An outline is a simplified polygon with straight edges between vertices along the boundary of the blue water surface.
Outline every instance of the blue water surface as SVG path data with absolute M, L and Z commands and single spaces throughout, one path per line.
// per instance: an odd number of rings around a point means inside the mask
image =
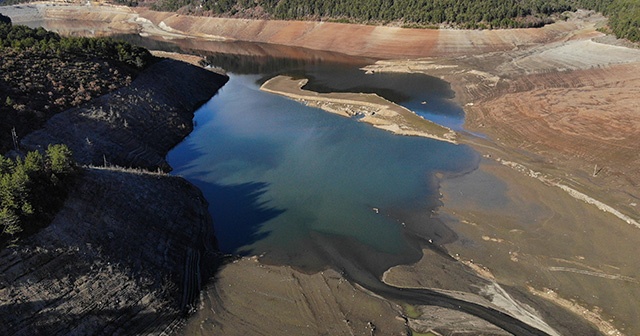
M 259 91 L 259 75 L 230 75 L 230 81 L 206 104 L 196 113 L 194 132 L 169 154 L 168 159 L 176 175 L 183 176 L 199 187 L 210 203 L 210 210 L 221 250 L 228 253 L 259 254 L 282 249 L 290 253 L 304 253 L 305 243 L 316 233 L 352 238 L 377 251 L 394 254 L 405 253 L 409 248 L 400 224 L 402 219 L 385 215 L 387 209 L 430 212 L 438 201 L 437 185 L 433 177 L 434 172 L 459 173 L 474 169 L 478 155 L 467 146 L 454 145 L 429 139 L 394 135 L 366 124 L 308 107 L 283 97 Z

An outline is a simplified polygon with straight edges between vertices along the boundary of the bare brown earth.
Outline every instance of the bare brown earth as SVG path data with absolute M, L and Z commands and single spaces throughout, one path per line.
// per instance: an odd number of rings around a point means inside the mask
M 303 22 L 208 18 L 197 18 L 169 13 L 161 13 L 139 9 L 138 14 L 160 27 L 170 27 L 169 32 L 214 39 L 260 42 L 302 47 L 319 50 L 329 50 L 350 55 L 371 56 L 379 58 L 452 56 L 510 50 L 519 45 L 533 44 L 555 39 L 565 35 L 566 31 L 576 29 L 575 23 L 563 23 L 533 31 L 523 29 L 506 31 L 474 31 L 440 30 L 404 29 L 403 28 L 318 22 Z
M 577 201 L 562 189 L 543 183 L 507 166 L 486 159 L 479 170 L 467 175 L 448 180 L 442 184 L 444 206 L 439 210 L 439 215 L 459 236 L 459 240 L 447 246 L 450 253 L 490 278 L 495 278 L 500 284 L 522 288 L 537 295 L 551 291 L 553 295 L 542 296 L 584 318 L 599 329 L 601 333 L 615 335 L 636 335 L 638 328 L 637 320 L 633 317 L 638 315 L 637 299 L 640 293 L 639 273 L 634 261 L 636 247 L 640 240 L 636 227 L 620 220 L 613 215 L 586 203 Z M 398 267 L 390 272 L 402 272 L 395 277 L 405 277 L 403 269 Z M 417 269 L 424 268 L 418 264 Z
M 309 106 L 318 107 L 326 111 L 346 117 L 356 117 L 360 121 L 370 124 L 375 127 L 389 131 L 396 134 L 427 137 L 447 142 L 456 143 L 456 134 L 452 130 L 434 123 L 423 118 L 411 111 L 399 105 L 393 103 L 375 94 L 353 93 L 319 93 L 303 89 L 308 79 L 297 80 L 287 76 L 277 76 L 265 82 L 260 89 L 264 91 L 285 96 L 300 102 Z
M 501 147 L 535 153 L 536 166 L 541 166 L 541 170 L 559 177 L 586 193 L 596 195 L 602 200 L 638 220 L 640 211 L 637 205 L 640 199 L 640 120 L 637 97 L 640 92 L 639 62 L 626 64 L 614 64 L 603 68 L 574 70 L 566 74 L 538 74 L 516 79 L 505 88 L 505 93 L 483 100 L 469 109 L 468 118 L 469 127 L 491 135 Z
M 457 242 L 448 246 L 450 253 L 482 270 L 492 272 L 499 283 L 520 287 L 582 317 L 606 335 L 634 335 L 640 333 L 636 301 L 640 297 L 634 247 L 638 244 L 640 160 L 640 115 L 637 108 L 640 79 L 637 75 L 640 63 L 639 50 L 600 43 L 601 37 L 589 23 L 581 29 L 567 34 L 566 39 L 507 52 L 446 59 L 430 58 L 421 60 L 380 62 L 366 70 L 422 72 L 442 77 L 452 83 L 459 102 L 465 105 L 467 129 L 487 135 L 488 139 L 468 138 L 469 142 L 485 154 L 481 169 L 467 176 L 445 181 L 443 185 L 444 205 L 439 214 L 461 237 Z
M 205 291 L 201 308 L 184 331 L 185 335 L 370 335 L 406 335 L 407 327 L 400 306 L 375 296 L 348 282 L 336 271 L 328 270 L 314 274 L 303 274 L 289 267 L 264 265 L 255 258 L 244 258 L 224 266 L 217 276 L 213 285 Z
M 451 83 L 467 114 L 467 129 L 487 135 L 486 140 L 469 136 L 466 140 L 485 155 L 480 169 L 470 175 L 444 180 L 442 188 L 444 205 L 437 214 L 460 235 L 459 240 L 447 246 L 448 251 L 475 272 L 499 283 L 521 302 L 543 298 L 531 306 L 547 307 L 547 312 L 566 312 L 541 318 L 574 318 L 579 315 L 602 334 L 640 334 L 637 303 L 640 293 L 637 259 L 639 207 L 640 115 L 637 108 L 639 85 L 640 50 L 608 44 L 594 28 L 604 23 L 603 17 L 581 12 L 568 20 L 541 28 L 492 31 L 420 30 L 313 22 L 289 22 L 204 18 L 195 18 L 146 10 L 78 8 L 72 10 L 42 7 L 43 15 L 63 20 L 72 17 L 106 22 L 110 25 L 171 38 L 190 35 L 211 40 L 262 42 L 302 47 L 391 60 L 378 62 L 365 71 L 419 72 L 443 78 Z M 446 277 L 437 276 L 426 253 L 423 260 L 414 265 L 397 267 L 386 273 L 385 280 L 399 286 L 434 288 L 472 292 L 457 285 L 435 281 Z M 218 279 L 225 279 L 261 266 L 245 261 L 223 267 Z M 404 308 L 405 312 L 431 321 L 429 307 Z M 229 302 L 242 293 L 224 289 L 212 302 Z M 440 330 L 409 318 L 409 325 L 418 331 Z M 611 208 L 604 212 L 584 199 L 599 202 Z M 306 293 L 307 289 L 300 286 L 291 288 L 292 293 Z M 280 269 L 282 279 L 291 278 L 293 273 Z M 227 314 L 242 320 L 242 309 Z M 268 308 L 269 300 L 252 303 Z M 563 334 L 574 334 L 575 330 L 559 330 Z M 269 282 L 255 284 L 256 289 Z
M 84 164 L 104 164 L 107 157 L 109 167 L 83 167 L 63 207 L 49 226 L 0 252 L 0 333 L 4 335 L 79 335 L 150 334 L 175 333 L 184 323 L 184 316 L 193 306 L 200 290 L 202 281 L 212 274 L 217 258 L 216 242 L 207 203 L 199 190 L 181 178 L 149 172 L 168 168 L 163 156 L 191 131 L 194 108 L 214 94 L 227 78 L 175 60 L 164 60 L 153 65 L 130 85 L 78 107 L 64 112 L 49 120 L 44 129 L 31 134 L 22 143 L 23 147 L 41 148 L 50 143 L 65 143 L 73 148 L 77 161 Z M 113 168 L 111 163 L 136 169 Z

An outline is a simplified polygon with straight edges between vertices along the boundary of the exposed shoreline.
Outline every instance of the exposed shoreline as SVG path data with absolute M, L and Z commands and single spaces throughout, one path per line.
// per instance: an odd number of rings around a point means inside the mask
M 606 321 L 611 320 L 616 332 L 636 334 L 640 329 L 627 315 L 632 306 L 622 300 L 622 288 L 613 288 L 607 283 L 586 282 L 585 275 L 555 272 L 556 263 L 572 263 L 580 269 L 637 278 L 638 274 L 627 266 L 625 254 L 632 253 L 626 246 L 637 240 L 631 226 L 616 218 L 604 216 L 596 207 L 578 202 L 566 192 L 555 193 L 538 180 L 513 177 L 517 171 L 496 169 L 492 164 L 498 159 L 515 162 L 594 199 L 599 200 L 632 219 L 638 212 L 639 196 L 632 183 L 639 174 L 631 168 L 638 159 L 624 154 L 639 149 L 623 141 L 634 137 L 639 119 L 616 112 L 615 103 L 598 101 L 597 111 L 631 126 L 604 122 L 590 114 L 579 114 L 580 118 L 567 118 L 568 122 L 553 120 L 543 125 L 552 132 L 542 132 L 540 122 L 573 108 L 571 104 L 562 105 L 562 100 L 581 101 L 582 109 L 593 101 L 589 94 L 615 95 L 633 104 L 634 100 L 620 94 L 625 91 L 636 92 L 638 85 L 636 73 L 640 59 L 633 50 L 594 42 L 599 35 L 593 26 L 603 20 L 595 16 L 585 16 L 535 30 L 473 31 L 470 37 L 454 31 L 425 32 L 423 37 L 416 37 L 417 31 L 385 28 L 380 36 L 369 36 L 374 28 L 354 26 L 371 46 L 343 41 L 328 41 L 322 36 L 332 36 L 329 27 L 347 27 L 336 24 L 317 29 L 317 23 L 286 23 L 189 17 L 143 10 L 128 18 L 139 16 L 146 26 L 141 31 L 149 34 L 148 26 L 160 27 L 150 32 L 167 37 L 199 36 L 284 44 L 381 58 L 428 57 L 422 60 L 384 61 L 366 69 L 373 72 L 386 71 L 416 72 L 440 77 L 453 84 L 457 101 L 464 105 L 467 116 L 466 128 L 489 135 L 490 140 L 462 139 L 461 143 L 469 143 L 488 157 L 477 174 L 471 174 L 469 182 L 482 181 L 487 170 L 500 179 L 510 181 L 512 202 L 534 199 L 529 195 L 535 192 L 540 202 L 535 202 L 549 216 L 543 218 L 536 230 L 522 229 L 519 223 L 486 214 L 496 210 L 474 204 L 460 205 L 453 195 L 464 188 L 453 180 L 442 183 L 457 186 L 445 193 L 445 205 L 440 212 L 458 218 L 455 230 L 480 248 L 456 244 L 447 247 L 453 255 L 459 252 L 461 260 L 489 268 L 499 282 L 525 289 L 530 281 L 519 274 L 538 274 L 530 292 L 535 294 L 550 286 L 556 286 L 560 305 L 568 298 L 578 298 L 580 305 Z M 583 231 L 587 240 L 619 234 L 629 240 L 629 244 L 607 240 L 608 244 L 616 248 L 615 254 L 598 249 L 605 257 L 592 259 L 584 245 L 573 241 L 570 250 L 560 238 L 564 234 L 576 235 Z M 239 267 L 255 268 L 259 266 L 243 263 L 227 265 L 221 271 L 221 275 L 237 272 Z M 594 164 L 604 166 L 598 155 L 606 157 L 607 169 L 598 176 L 591 172 Z M 538 244 L 542 248 L 523 251 L 513 249 L 517 245 Z M 612 128 L 603 135 L 589 125 L 605 125 Z M 637 286 L 626 288 L 627 296 L 637 297 Z M 548 233 L 548 240 L 538 241 L 535 231 Z M 417 263 L 412 273 L 415 277 L 425 270 Z M 288 33 L 276 36 L 271 34 L 275 26 Z M 394 40 L 401 40 L 406 37 L 406 47 L 389 43 Z M 578 283 L 585 289 L 582 293 L 566 284 Z M 607 305 L 608 299 L 624 302 L 618 307 Z M 244 295 L 229 289 L 216 289 L 222 293 Z M 494 249 L 493 259 L 485 254 L 484 247 Z M 585 57 L 580 50 L 588 52 L 605 57 Z M 304 31 L 303 35 L 291 33 L 290 29 Z M 622 84 L 611 82 L 608 78 L 619 78 Z M 576 313 L 596 324 L 577 309 Z M 505 261 L 495 256 L 501 250 Z M 567 222 L 572 230 L 562 231 Z M 546 200 L 547 195 L 555 195 L 556 199 Z M 426 279 L 419 286 L 429 287 Z M 292 28 L 298 24 L 309 29 Z M 468 40 L 475 40 L 479 45 L 469 44 Z M 588 235 L 596 227 L 598 234 Z M 600 226 L 610 227 L 609 234 Z M 603 334 L 610 331 L 598 327 Z M 527 191 L 519 185 L 528 185 Z M 67 15 L 60 11 L 55 15 Z
M 201 192 L 186 180 L 162 173 L 169 168 L 163 158 L 170 149 L 190 133 L 194 109 L 208 99 L 227 81 L 225 77 L 188 64 L 172 60 L 160 60 L 141 73 L 130 85 L 58 114 L 49 120 L 43 128 L 28 135 L 20 143 L 26 149 L 44 148 L 50 143 L 64 143 L 73 149 L 76 161 L 83 165 L 63 207 L 47 227 L 21 240 L 18 246 L 5 248 L 0 253 L 0 264 L 3 268 L 0 284 L 0 318 L 4 334 L 118 334 L 127 333 L 174 334 L 185 324 L 184 314 L 190 310 L 199 296 L 201 285 L 215 270 L 211 268 L 219 258 L 208 205 Z
M 351 93 L 319 93 L 303 89 L 308 81 L 307 79 L 297 80 L 287 76 L 278 76 L 268 80 L 259 89 L 263 91 L 284 96 L 310 106 L 319 108 L 328 112 L 351 118 L 356 118 L 361 121 L 395 134 L 430 138 L 446 142 L 457 144 L 455 131 L 427 120 L 419 116 L 410 110 L 389 101 L 375 94 Z

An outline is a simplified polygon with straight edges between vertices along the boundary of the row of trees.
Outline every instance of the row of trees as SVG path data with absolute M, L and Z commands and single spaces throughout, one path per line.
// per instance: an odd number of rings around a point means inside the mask
M 397 21 L 427 25 L 446 23 L 458 26 L 463 26 L 470 23 L 483 23 L 492 27 L 522 27 L 542 24 L 549 14 L 560 12 L 571 9 L 570 5 L 561 0 L 546 1 L 530 0 L 484 0 L 480 1 L 464 0 L 335 0 L 328 1 L 314 0 L 309 1 L 299 0 L 283 0 L 277 2 L 272 11 L 276 18 L 286 19 L 299 18 L 307 16 L 323 18 L 328 17 L 341 17 L 355 21 L 368 22 L 384 22 Z
M 639 15 L 638 8 L 640 2 L 636 0 L 159 0 L 154 3 L 154 8 L 158 10 L 191 12 L 204 14 L 209 13 L 225 16 L 248 16 L 267 13 L 271 18 L 282 19 L 317 19 L 347 22 L 376 23 L 401 22 L 408 26 L 429 27 L 446 24 L 462 28 L 499 28 L 532 27 L 540 26 L 550 22 L 553 15 L 577 9 L 593 9 L 609 16 L 611 29 L 617 36 L 637 40 Z
M 48 118 L 57 113 L 129 84 L 141 69 L 153 62 L 154 58 L 147 50 L 127 43 L 105 38 L 64 37 L 41 28 L 34 29 L 19 25 L 12 25 L 10 18 L 0 15 L 0 154 L 12 148 L 11 132 L 14 128 L 19 138 L 40 127 Z
M 318 19 L 337 20 L 349 22 L 382 23 L 396 21 L 414 25 L 430 25 L 446 23 L 458 26 L 482 23 L 486 26 L 497 27 L 526 27 L 542 24 L 548 20 L 548 15 L 572 9 L 571 5 L 564 0 L 395 0 L 263 0 L 259 1 L 245 0 L 160 0 L 154 4 L 154 9 L 173 11 L 180 9 L 184 11 L 199 12 L 207 11 L 215 14 L 233 16 L 239 13 L 254 12 L 258 6 L 263 10 L 258 12 L 267 12 L 272 18 L 283 19 Z
M 9 22 L 4 24 L 0 23 L 0 48 L 27 49 L 36 49 L 41 52 L 46 53 L 55 53 L 58 57 L 63 56 L 70 58 L 95 58 L 111 60 L 122 62 L 130 66 L 140 69 L 144 68 L 153 58 L 149 51 L 143 48 L 132 45 L 128 43 L 107 38 L 67 37 L 62 37 L 55 33 L 47 31 L 41 27 L 34 29 L 21 25 L 13 25 Z
M 637 42 L 640 41 L 640 1 L 636 0 L 616 0 L 609 5 L 604 12 L 609 18 L 609 23 L 608 25 L 612 33 L 621 38 L 625 38 L 631 41 Z
M 68 189 L 69 183 L 75 172 L 75 163 L 68 147 L 64 145 L 50 145 L 44 155 L 37 151 L 30 152 L 23 158 L 10 159 L 0 155 L 0 242 L 4 243 L 16 239 L 19 233 L 33 231 L 48 223 L 63 202 Z

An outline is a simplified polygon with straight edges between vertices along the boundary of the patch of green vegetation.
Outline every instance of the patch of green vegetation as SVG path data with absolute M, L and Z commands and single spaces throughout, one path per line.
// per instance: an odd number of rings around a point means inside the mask
M 640 41 L 640 1 L 636 0 L 616 0 L 606 9 L 605 13 L 609 18 L 609 26 L 613 34 L 620 38 L 625 38 L 636 43 Z
M 266 13 L 274 19 L 319 19 L 328 21 L 337 20 L 344 22 L 375 23 L 394 22 L 403 22 L 420 26 L 436 26 L 440 24 L 446 24 L 458 27 L 474 27 L 482 22 L 483 26 L 494 28 L 535 27 L 545 24 L 551 14 L 558 13 L 573 9 L 571 0 L 445 0 L 436 1 L 416 0 L 263 0 L 259 1 L 247 0 L 157 0 L 152 7 L 158 10 L 177 11 L 193 13 L 211 13 L 226 16 L 234 16 L 246 13 Z
M 20 25 L 12 25 L 10 19 L 0 14 L 0 48 L 5 49 L 23 50 L 32 49 L 58 57 L 82 57 L 87 59 L 96 58 L 118 61 L 138 69 L 144 68 L 152 57 L 146 49 L 132 45 L 128 43 L 107 38 L 63 37 L 53 32 L 49 32 L 42 28 L 35 29 Z
M 421 315 L 421 313 L 417 310 L 415 306 L 408 304 L 404 304 L 403 307 L 405 315 L 410 318 L 415 319 L 420 317 Z
M 440 29 L 440 26 L 431 24 L 427 24 L 411 23 L 405 23 L 401 25 L 401 28 L 408 28 L 427 29 L 433 29 L 435 30 Z
M 404 312 L 407 317 L 413 319 L 417 319 L 421 317 L 422 315 L 420 311 L 418 310 L 416 306 L 408 304 L 404 304 L 403 307 Z M 419 333 L 410 328 L 411 336 L 439 336 L 431 332 L 421 333 Z
M 25 156 L 12 159 L 0 155 L 0 246 L 4 247 L 9 242 L 14 242 L 22 235 L 27 235 L 48 224 L 63 203 L 76 171 L 76 165 L 71 152 L 66 145 L 49 145 L 44 155 L 37 151 L 28 152 Z

